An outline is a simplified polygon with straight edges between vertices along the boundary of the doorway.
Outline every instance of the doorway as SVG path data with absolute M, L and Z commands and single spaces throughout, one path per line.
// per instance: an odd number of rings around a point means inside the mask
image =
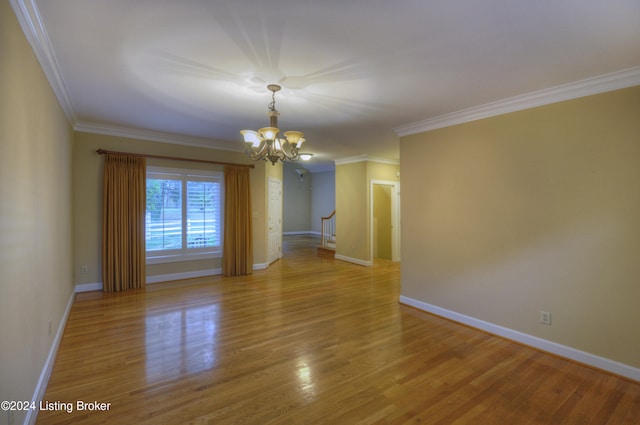
M 390 260 L 396 262 L 400 261 L 400 243 L 399 239 L 400 235 L 399 210 L 400 202 L 399 198 L 400 192 L 398 182 L 390 181 L 372 180 L 370 187 L 370 244 L 371 250 L 370 257 L 372 260 L 379 258 Z

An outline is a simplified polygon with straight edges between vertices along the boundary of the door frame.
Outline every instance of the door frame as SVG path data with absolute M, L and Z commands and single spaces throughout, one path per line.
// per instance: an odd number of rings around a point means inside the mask
M 369 211 L 369 220 L 370 224 L 369 229 L 370 257 L 372 263 L 374 259 L 374 185 L 380 185 L 391 186 L 391 243 L 392 261 L 399 262 L 401 258 L 400 251 L 400 183 L 396 181 L 376 180 L 370 180 L 369 196 L 370 200 Z

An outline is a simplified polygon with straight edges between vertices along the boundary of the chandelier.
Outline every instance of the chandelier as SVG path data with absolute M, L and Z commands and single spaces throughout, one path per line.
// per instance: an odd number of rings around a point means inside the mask
M 297 131 L 287 131 L 283 133 L 284 138 L 278 138 L 279 129 L 277 121 L 280 114 L 275 107 L 275 93 L 281 89 L 281 86 L 274 84 L 269 84 L 266 88 L 272 92 L 272 100 L 268 107 L 267 115 L 270 117 L 270 126 L 262 128 L 257 131 L 249 130 L 240 130 L 246 145 L 245 153 L 253 160 L 261 160 L 270 161 L 274 166 L 277 161 L 285 162 L 287 160 L 292 161 L 296 161 L 300 158 L 304 160 L 309 160 L 314 154 L 299 152 L 300 147 L 305 140 L 303 132 Z

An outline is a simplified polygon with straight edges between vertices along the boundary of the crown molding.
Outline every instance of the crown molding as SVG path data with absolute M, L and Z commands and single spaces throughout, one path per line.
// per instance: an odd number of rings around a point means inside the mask
M 334 162 L 336 165 L 340 165 L 359 162 L 363 162 L 368 160 L 368 155 L 364 154 L 362 155 L 354 156 L 335 159 Z
M 197 137 L 171 133 L 131 128 L 119 126 L 86 122 L 79 122 L 74 126 L 74 130 L 78 132 L 82 132 L 143 140 L 187 146 L 229 151 L 242 152 L 241 146 L 233 142 L 211 139 Z
M 72 125 L 76 122 L 76 118 L 71 101 L 52 46 L 45 27 L 41 17 L 35 0 L 10 0 L 10 3 L 15 13 L 21 27 L 42 69 L 64 112 L 67 119 Z
M 537 91 L 474 107 L 397 127 L 392 130 L 401 137 L 495 116 L 526 109 L 620 89 L 640 85 L 640 67 L 628 69 L 578 81 L 571 83 Z
M 640 85 L 640 66 L 627 69 L 517 96 L 408 124 L 393 128 L 394 132 L 401 137 L 521 110 L 619 89 Z M 24 33 L 69 122 L 74 127 L 87 127 L 86 123 L 78 123 L 69 94 L 52 46 L 35 0 L 9 0 Z M 161 141 L 171 143 L 180 143 L 175 136 L 162 133 L 155 133 L 146 137 L 147 140 Z M 186 145 L 205 147 L 202 141 L 207 140 L 209 148 L 212 140 L 178 136 Z M 385 162 L 370 158 L 352 160 L 358 156 L 336 161 L 336 164 L 363 161 Z M 118 134 L 123 136 L 141 138 L 139 135 Z M 216 149 L 235 150 L 220 146 Z M 126 132 L 131 129 L 120 129 Z
M 393 160 L 382 158 L 372 157 L 366 154 L 362 154 L 362 155 L 347 157 L 334 160 L 335 165 L 341 165 L 360 162 L 373 162 L 394 165 L 398 165 L 400 164 L 399 160 Z

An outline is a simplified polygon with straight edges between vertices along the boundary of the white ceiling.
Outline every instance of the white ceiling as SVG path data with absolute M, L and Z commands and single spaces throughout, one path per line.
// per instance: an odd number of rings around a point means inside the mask
M 640 76 L 640 0 L 278 0 L 10 0 L 74 128 L 242 151 L 239 130 L 267 126 L 268 83 L 280 83 L 284 89 L 275 96 L 282 130 L 303 130 L 317 170 L 337 159 L 362 155 L 393 160 L 399 160 L 397 128 L 522 95 L 622 71 Z

